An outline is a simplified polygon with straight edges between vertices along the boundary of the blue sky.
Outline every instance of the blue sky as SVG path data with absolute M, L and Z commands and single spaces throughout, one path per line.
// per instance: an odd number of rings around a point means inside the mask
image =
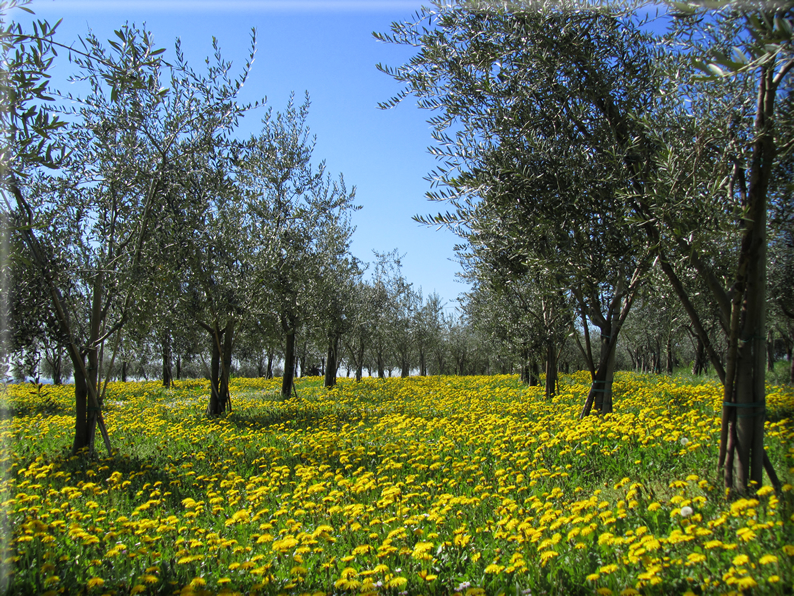
M 403 255 L 403 274 L 417 288 L 421 287 L 425 296 L 436 290 L 453 309 L 456 297 L 468 287 L 454 279 L 459 267 L 454 261 L 453 246 L 458 239 L 448 231 L 425 227 L 411 220 L 412 215 L 443 212 L 446 206 L 426 201 L 429 184 L 422 178 L 437 165 L 426 149 L 432 142 L 427 112 L 418 110 L 412 97 L 393 110 L 377 110 L 377 103 L 388 99 L 401 89 L 398 83 L 374 68 L 378 62 L 397 67 L 412 55 L 412 50 L 375 41 L 372 31 L 387 32 L 392 21 L 409 20 L 422 3 L 399 0 L 230 0 L 219 2 L 212 0 L 35 0 L 29 6 L 39 18 L 53 23 L 62 18 L 57 37 L 62 43 L 72 43 L 91 30 L 101 39 L 113 38 L 113 31 L 127 22 L 148 26 L 158 46 L 166 49 L 166 59 L 173 55 L 174 41 L 178 36 L 190 64 L 198 70 L 212 50 L 212 36 L 218 39 L 224 58 L 241 67 L 248 55 L 251 27 L 257 29 L 257 55 L 242 98 L 251 101 L 265 97 L 274 111 L 284 108 L 292 91 L 300 102 L 306 90 L 312 96 L 309 124 L 317 139 L 315 158 L 325 160 L 329 173 L 343 173 L 348 187 L 357 187 L 357 203 L 363 207 L 354 217 L 355 231 L 352 247 L 353 254 L 367 263 L 373 261 L 372 249 L 384 252 L 397 248 Z M 70 72 L 68 61 L 62 60 L 55 65 L 52 86 L 69 90 L 65 81 Z M 240 133 L 244 138 L 258 129 L 262 112 L 253 112 L 243 121 Z M 20 11 L 16 18 L 27 20 Z

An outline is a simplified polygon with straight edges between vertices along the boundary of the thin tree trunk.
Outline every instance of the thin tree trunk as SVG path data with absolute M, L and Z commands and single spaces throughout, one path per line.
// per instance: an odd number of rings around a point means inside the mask
M 207 412 L 209 416 L 218 416 L 222 411 L 222 400 L 220 392 L 220 380 L 221 356 L 220 343 L 223 333 L 219 328 L 216 320 L 210 332 L 211 348 L 210 377 L 211 393 Z
M 224 335 L 223 352 L 221 355 L 221 373 L 220 394 L 222 411 L 228 409 L 231 413 L 230 379 L 232 360 L 232 350 L 235 324 L 235 320 L 231 319 L 227 324 Z
M 734 284 L 735 292 L 731 305 L 729 347 L 723 408 L 719 464 L 724 466 L 725 488 L 744 494 L 749 488 L 762 486 L 765 460 L 764 445 L 766 341 L 766 228 L 767 190 L 775 154 L 774 138 L 772 133 L 775 96 L 774 72 L 768 65 L 760 68 L 760 79 L 755 126 L 756 134 L 750 168 L 749 190 L 745 193 L 744 184 L 744 170 L 737 166 L 736 171 L 742 197 L 746 198 L 747 214 Z M 771 479 L 776 477 L 770 463 L 766 469 Z
M 672 375 L 674 371 L 674 364 L 675 366 L 674 357 L 672 343 L 672 337 L 668 335 L 666 346 L 666 356 L 667 360 L 666 365 L 666 373 Z
M 72 450 L 73 454 L 89 446 L 89 442 L 88 421 L 87 417 L 88 409 L 88 393 L 87 380 L 83 372 L 83 367 L 73 362 L 75 386 L 75 405 L 76 403 L 75 433 Z
M 172 357 L 171 336 L 170 331 L 166 330 L 163 334 L 162 339 L 162 346 L 163 386 L 170 389 L 172 381 Z
M 333 387 L 336 383 L 336 379 L 338 364 L 338 347 L 340 338 L 338 334 L 335 334 L 329 339 L 327 355 L 327 360 L 324 379 L 324 385 L 327 389 Z
M 548 343 L 547 347 L 546 370 L 545 396 L 547 400 L 551 400 L 554 396 L 556 392 L 557 378 L 557 351 L 552 343 Z
M 62 385 L 62 355 L 61 348 L 57 345 L 54 351 L 52 367 L 53 369 L 53 384 L 57 386 Z
M 284 357 L 284 369 L 282 379 L 281 397 L 285 400 L 290 398 L 293 390 L 295 370 L 295 331 L 293 327 L 286 331 L 286 337 Z
M 774 371 L 775 358 L 774 341 L 774 331 L 770 328 L 767 333 L 767 369 L 769 373 Z

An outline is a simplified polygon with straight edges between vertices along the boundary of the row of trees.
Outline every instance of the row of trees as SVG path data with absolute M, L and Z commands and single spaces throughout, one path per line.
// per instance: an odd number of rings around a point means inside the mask
M 693 334 L 725 387 L 720 460 L 728 487 L 744 490 L 753 482 L 760 486 L 764 469 L 778 482 L 763 448 L 768 293 L 785 318 L 792 289 L 792 93 L 794 3 L 674 3 L 666 8 L 667 30 L 660 34 L 638 17 L 637 7 L 624 3 L 538 2 L 435 2 L 410 21 L 392 24 L 392 33 L 377 35 L 381 40 L 418 48 L 417 54 L 402 67 L 379 67 L 406 87 L 382 107 L 391 107 L 412 94 L 432 115 L 439 167 L 429 176 L 437 187 L 429 198 L 449 203 L 452 210 L 419 220 L 455 229 L 466 242 L 461 255 L 475 288 L 472 306 L 482 315 L 495 298 L 509 310 L 516 348 L 535 355 L 542 349 L 551 376 L 564 332 L 574 324 L 581 330 L 580 345 L 594 382 L 581 414 L 612 411 L 612 385 L 618 345 L 633 305 L 675 296 Z
M 260 106 L 237 101 L 255 54 L 254 36 L 246 65 L 235 74 L 216 46 L 202 73 L 189 66 L 177 41 L 173 59 L 167 64 L 148 31 L 127 24 L 106 44 L 90 34 L 68 50 L 56 39 L 55 28 L 40 20 L 27 32 L 17 23 L 4 23 L 1 38 L 8 66 L 2 90 L 5 139 L 2 163 L 3 216 L 12 232 L 4 293 L 11 322 L 13 347 L 33 365 L 44 356 L 56 376 L 67 358 L 74 378 L 76 403 L 75 451 L 93 446 L 96 427 L 110 447 L 101 412 L 108 379 L 126 373 L 130 350 L 147 338 L 161 354 L 165 384 L 170 383 L 174 352 L 178 361 L 186 342 L 199 342 L 194 330 L 202 331 L 204 349 L 191 346 L 212 386 L 207 412 L 214 417 L 230 407 L 228 384 L 236 339 L 244 334 L 279 340 L 285 364 L 282 393 L 291 394 L 297 334 L 307 321 L 313 321 L 332 347 L 338 340 L 347 312 L 347 293 L 362 269 L 349 252 L 354 191 L 348 191 L 342 177 L 332 178 L 313 156 L 314 142 L 306 125 L 309 103 L 290 102 L 283 112 L 266 111 L 259 132 L 247 140 L 236 135 L 241 116 Z M 68 52 L 80 96 L 65 95 L 48 87 L 48 72 L 58 51 Z M 13 0 L 0 6 L 0 15 L 21 7 Z

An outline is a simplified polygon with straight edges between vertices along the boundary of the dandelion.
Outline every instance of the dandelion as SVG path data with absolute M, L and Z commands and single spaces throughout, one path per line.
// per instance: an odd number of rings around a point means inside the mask
M 758 562 L 762 565 L 766 565 L 776 563 L 778 562 L 778 557 L 774 555 L 768 554 L 763 556 L 762 556 Z
M 687 518 L 691 516 L 694 512 L 691 506 L 685 506 L 680 509 L 680 514 L 682 518 Z
M 685 446 L 689 444 L 689 439 L 685 437 L 681 437 L 680 440 L 680 444 L 683 446 Z
M 742 541 L 749 542 L 756 538 L 756 535 L 750 528 L 744 527 L 737 530 L 737 534 Z
M 398 576 L 393 578 L 386 583 L 387 587 L 391 588 L 395 588 L 397 589 L 402 588 L 407 585 L 408 581 L 406 577 Z
M 758 584 L 752 577 L 749 576 L 745 577 L 739 578 L 736 582 L 737 587 L 742 590 L 749 589 L 753 588 L 758 586 Z
M 553 558 L 558 556 L 560 554 L 553 550 L 548 550 L 540 553 L 541 562 L 544 567 L 546 563 Z
M 105 583 L 104 579 L 103 579 L 99 577 L 93 577 L 88 580 L 87 585 L 88 589 L 92 589 L 96 587 L 101 587 Z

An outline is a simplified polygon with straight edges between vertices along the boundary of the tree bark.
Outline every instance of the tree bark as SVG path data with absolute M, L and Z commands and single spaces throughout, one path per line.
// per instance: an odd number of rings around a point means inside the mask
M 674 364 L 675 366 L 674 357 L 672 343 L 672 338 L 670 334 L 667 339 L 666 348 L 666 360 L 667 358 L 666 366 L 666 370 L 667 374 L 672 375 L 674 371 Z
M 545 396 L 547 400 L 551 400 L 554 396 L 556 392 L 557 376 L 557 351 L 552 343 L 548 343 L 547 347 L 546 370 Z
M 53 384 L 57 386 L 62 385 L 62 354 L 60 346 L 56 346 L 53 353 L 52 369 L 53 371 L 53 379 L 52 377 Z
M 774 351 L 774 331 L 770 328 L 767 332 L 767 369 L 769 373 L 774 371 L 775 358 Z
M 724 467 L 724 481 L 726 488 L 743 494 L 753 487 L 762 486 L 765 460 L 764 443 L 766 344 L 766 227 L 767 191 L 775 155 L 773 128 L 775 97 L 774 71 L 769 65 L 761 66 L 755 125 L 756 136 L 753 144 L 748 192 L 744 192 L 744 170 L 736 166 L 742 197 L 746 197 L 745 227 L 734 284 L 735 291 L 731 305 L 729 352 L 725 379 L 719 465 Z M 766 469 L 772 479 L 774 472 L 770 464 Z
M 378 376 L 381 380 L 385 378 L 384 364 L 384 360 L 382 351 L 378 351 L 376 355 Z
M 231 409 L 229 390 L 229 375 L 231 363 L 231 356 L 234 324 L 234 320 L 229 321 L 223 329 L 219 329 L 219 324 L 216 319 L 211 326 L 202 322 L 198 323 L 209 333 L 211 342 L 210 382 L 211 386 L 211 392 L 206 414 L 213 417 L 221 415 L 227 408 Z
M 324 385 L 327 388 L 331 388 L 336 384 L 336 380 L 338 365 L 338 348 L 340 337 L 338 334 L 333 334 L 328 343 L 327 359 L 325 372 Z
M 162 377 L 163 387 L 170 388 L 172 381 L 172 355 L 171 336 L 170 331 L 166 330 L 163 334 L 162 339 L 162 362 L 163 372 Z
M 72 449 L 72 453 L 75 454 L 82 449 L 89 447 L 89 438 L 87 412 L 88 412 L 88 393 L 87 380 L 83 372 L 82 367 L 75 365 L 74 368 L 76 415 L 75 422 L 75 432 Z
M 295 372 L 295 332 L 294 327 L 290 326 L 286 331 L 286 336 L 284 358 L 284 369 L 282 377 L 282 382 L 281 395 L 282 399 L 286 400 L 290 398 L 293 391 L 294 378 Z
M 207 412 L 209 416 L 217 416 L 221 414 L 222 410 L 222 398 L 220 394 L 220 378 L 221 356 L 220 343 L 223 331 L 219 330 L 217 321 L 215 321 L 210 331 L 211 350 L 210 373 L 210 378 L 211 392 Z

